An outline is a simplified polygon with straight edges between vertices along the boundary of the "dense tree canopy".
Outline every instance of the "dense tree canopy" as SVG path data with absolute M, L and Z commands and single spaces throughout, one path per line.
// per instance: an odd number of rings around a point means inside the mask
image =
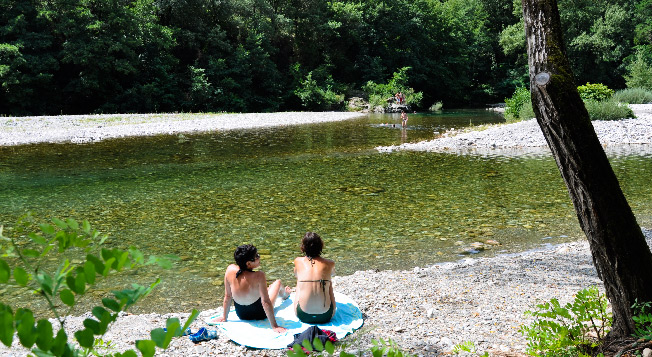
M 440 100 L 448 107 L 476 105 L 500 101 L 511 95 L 516 87 L 527 85 L 524 33 L 517 2 L 493 0 L 331 0 L 0 0 L 0 114 L 11 115 L 112 112 L 209 111 L 267 111 L 326 108 L 331 106 L 313 107 L 299 96 L 311 88 L 341 98 L 358 94 L 367 82 L 386 83 L 396 71 L 409 66 L 409 86 L 424 94 L 423 107 Z M 579 83 L 601 82 L 613 88 L 624 88 L 628 65 L 638 58 L 649 63 L 652 58 L 650 14 L 652 3 L 648 0 L 560 0 L 559 6 L 570 58 Z

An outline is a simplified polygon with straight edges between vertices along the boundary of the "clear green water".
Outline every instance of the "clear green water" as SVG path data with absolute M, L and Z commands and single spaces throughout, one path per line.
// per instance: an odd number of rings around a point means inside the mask
M 144 269 L 101 285 L 97 296 L 132 282 L 148 283 L 160 275 L 164 282 L 133 312 L 165 312 L 219 307 L 223 292 L 221 284 L 224 269 L 232 260 L 233 248 L 242 243 L 254 243 L 263 254 L 263 268 L 270 279 L 292 280 L 292 261 L 299 253 L 299 241 L 306 231 L 317 231 L 326 240 L 325 256 L 337 261 L 336 273 L 342 275 L 368 269 L 403 269 L 460 259 L 460 253 L 473 242 L 494 239 L 503 245 L 473 256 L 477 257 L 529 249 L 544 244 L 575 240 L 582 236 L 567 192 L 552 157 L 488 158 L 431 153 L 376 153 L 374 147 L 429 139 L 445 129 L 503 121 L 501 117 L 486 111 L 459 111 L 433 115 L 410 115 L 410 129 L 403 130 L 384 123 L 398 123 L 398 116 L 376 115 L 343 122 L 205 134 L 122 139 L 90 144 L 47 144 L 0 148 L 0 224 L 9 225 L 29 209 L 43 220 L 56 216 L 89 220 L 99 230 L 110 233 L 109 245 L 124 247 L 135 245 L 150 254 L 174 253 L 183 259 L 170 271 Z M 610 158 L 640 225 L 651 226 L 652 156 L 630 155 Z M 3 300 L 22 300 L 23 294 L 12 290 L 2 290 Z

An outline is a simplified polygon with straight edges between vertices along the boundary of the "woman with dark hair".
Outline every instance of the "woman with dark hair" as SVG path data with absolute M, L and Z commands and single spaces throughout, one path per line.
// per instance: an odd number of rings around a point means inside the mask
M 234 253 L 235 264 L 231 264 L 227 268 L 224 279 L 225 295 L 223 303 L 223 316 L 215 321 L 227 321 L 229 311 L 232 299 L 234 304 L 236 313 L 241 320 L 259 320 L 268 319 L 273 330 L 279 333 L 287 331 L 287 329 L 278 325 L 275 320 L 273 307 L 276 299 L 279 294 L 284 300 L 288 297 L 291 291 L 289 287 L 283 287 L 281 280 L 276 280 L 267 288 L 265 273 L 261 271 L 253 271 L 260 266 L 260 256 L 254 246 L 249 244 L 238 246 Z
M 294 305 L 296 315 L 302 322 L 312 324 L 321 324 L 329 322 L 335 313 L 336 306 L 332 284 L 330 278 L 333 273 L 335 265 L 334 261 L 320 257 L 323 247 L 323 242 L 321 238 L 317 233 L 311 232 L 307 232 L 302 239 L 301 249 L 305 256 L 294 259 L 294 272 L 297 277 L 297 282 Z

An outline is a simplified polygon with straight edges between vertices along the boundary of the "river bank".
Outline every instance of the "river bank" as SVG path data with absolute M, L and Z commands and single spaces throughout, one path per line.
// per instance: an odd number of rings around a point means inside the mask
M 49 142 L 53 143 L 64 142 L 81 143 L 96 142 L 107 139 L 135 136 L 146 136 L 166 134 L 197 133 L 212 131 L 220 131 L 294 125 L 345 120 L 365 115 L 352 112 L 284 112 L 280 113 L 209 114 L 136 114 L 72 115 L 25 117 L 0 117 L 0 146 L 9 146 Z
M 522 356 L 526 341 L 517 331 L 520 326 L 531 321 L 522 314 L 536 304 L 556 297 L 563 303 L 571 300 L 574 293 L 590 285 L 602 286 L 594 269 L 586 241 L 552 246 L 543 246 L 537 250 L 488 258 L 471 258 L 442 264 L 414 263 L 421 266 L 412 270 L 380 271 L 359 271 L 351 275 L 333 277 L 334 289 L 350 296 L 357 301 L 365 317 L 365 326 L 345 341 L 349 352 L 368 351 L 373 338 L 393 339 L 403 348 L 416 355 L 433 356 L 445 354 L 456 344 L 466 341 L 472 341 L 480 351 L 489 351 L 492 356 Z M 147 338 L 150 330 L 164 325 L 166 317 L 187 318 L 189 311 L 177 311 L 170 314 L 123 315 L 112 327 L 104 339 L 114 352 L 134 347 L 135 340 Z M 214 340 L 194 344 L 184 337 L 175 339 L 168 351 L 160 352 L 162 356 L 283 356 L 285 351 L 248 350 L 228 341 L 223 335 Z M 201 327 L 207 327 L 203 319 L 220 311 L 217 305 L 215 309 L 204 311 L 198 320 L 191 326 L 194 332 Z M 85 316 L 69 317 L 68 324 L 71 332 L 79 328 Z M 16 348 L 10 351 L 0 348 L 1 355 L 26 355 L 25 351 Z M 649 244 L 652 238 L 652 232 L 644 230 Z M 220 296 L 206 296 L 213 301 L 220 301 Z M 506 135 L 515 139 L 520 137 L 514 133 Z M 627 129 L 633 136 L 640 131 Z M 618 125 L 622 122 L 611 122 L 605 124 Z M 129 135 L 151 135 L 146 133 Z

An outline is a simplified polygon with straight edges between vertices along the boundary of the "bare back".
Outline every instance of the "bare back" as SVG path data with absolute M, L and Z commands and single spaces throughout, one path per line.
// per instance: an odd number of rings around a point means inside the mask
M 226 269 L 225 278 L 228 287 L 229 287 L 234 301 L 241 305 L 249 305 L 257 301 L 261 296 L 261 285 L 266 292 L 266 282 L 264 272 L 259 272 L 243 271 L 236 279 L 236 274 L 240 268 L 236 265 L 232 264 Z
M 295 310 L 297 302 L 303 311 L 316 314 L 325 312 L 329 310 L 331 303 L 335 303 L 331 279 L 334 270 L 335 264 L 332 260 L 319 257 L 311 259 L 307 257 L 299 257 L 294 260 L 294 270 L 297 277 L 297 282 L 295 304 Z

